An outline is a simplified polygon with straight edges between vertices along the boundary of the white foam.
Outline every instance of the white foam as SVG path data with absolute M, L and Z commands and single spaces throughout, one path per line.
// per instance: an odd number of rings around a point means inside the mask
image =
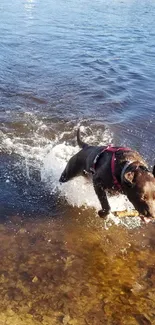
M 58 190 L 60 195 L 66 198 L 69 204 L 80 207 L 82 206 L 93 207 L 99 208 L 99 203 L 95 195 L 94 196 L 94 191 L 92 186 L 90 182 L 86 181 L 84 177 L 78 177 L 68 182 L 61 185 L 59 182 L 60 175 L 65 167 L 67 162 L 72 155 L 76 153 L 79 149 L 78 147 L 74 147 L 65 145 L 64 143 L 60 145 L 56 145 L 47 155 L 44 160 L 44 165 L 41 172 L 42 180 L 50 187 L 52 191 Z

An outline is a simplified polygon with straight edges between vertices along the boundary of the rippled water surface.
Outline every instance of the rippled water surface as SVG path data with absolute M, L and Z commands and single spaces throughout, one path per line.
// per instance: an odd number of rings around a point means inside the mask
M 106 223 L 97 216 L 99 205 L 91 184 L 80 178 L 61 186 L 58 181 L 60 174 L 70 156 L 77 152 L 76 135 L 77 126 L 81 126 L 83 136 L 86 141 L 97 144 L 111 143 L 131 146 L 142 153 L 152 169 L 154 164 L 155 122 L 155 57 L 154 53 L 155 33 L 155 2 L 150 0 L 114 0 L 110 1 L 100 0 L 93 1 L 87 0 L 52 0 L 12 0 L 8 2 L 1 0 L 0 5 L 0 219 L 1 242 L 0 249 L 1 262 L 0 273 L 1 292 L 0 297 L 0 324 L 15 325 L 21 324 L 44 325 L 70 324 L 75 325 L 122 325 L 144 325 L 155 324 L 155 224 L 143 225 L 138 218 L 125 218 L 121 220 L 113 217 Z M 110 199 L 112 211 L 131 208 L 126 198 L 120 196 Z

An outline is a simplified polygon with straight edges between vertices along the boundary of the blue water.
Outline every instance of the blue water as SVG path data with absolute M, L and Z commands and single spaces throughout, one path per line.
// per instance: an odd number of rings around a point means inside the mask
M 39 146 L 44 146 L 47 140 L 66 131 L 71 131 L 79 122 L 93 128 L 93 132 L 102 131 L 107 126 L 113 134 L 113 142 L 132 146 L 143 154 L 152 166 L 154 162 L 155 93 L 154 89 L 155 81 L 155 56 L 154 52 L 155 32 L 155 1 L 123 0 L 106 1 L 102 0 L 91 1 L 87 0 L 76 0 L 72 1 L 66 0 L 41 1 L 37 0 L 16 0 L 8 1 L 1 0 L 0 7 L 0 116 L 1 157 L 4 161 L 4 154 L 9 154 L 22 144 L 30 150 L 38 140 Z M 7 163 L 8 156 L 4 165 L 3 162 L 2 182 L 4 173 L 8 174 Z M 4 141 L 8 136 L 14 143 L 14 147 Z M 39 127 L 43 123 L 46 127 L 46 131 Z M 17 160 L 23 159 L 22 151 Z M 72 141 L 72 133 L 66 140 Z
M 53 114 L 61 118 L 73 116 L 75 119 L 79 116 L 89 117 L 93 114 L 99 119 L 105 119 L 111 122 L 130 121 L 136 119 L 148 119 L 154 117 L 154 106 L 155 98 L 154 89 L 155 67 L 154 42 L 155 38 L 155 3 L 151 1 L 123 1 L 115 0 L 110 2 L 104 1 L 48 1 L 44 2 L 35 0 L 29 1 L 15 1 L 7 2 L 2 0 L 0 6 L 1 19 L 0 24 L 0 38 L 1 46 L 0 57 L 1 95 L 2 101 L 1 108 L 6 109 L 6 107 L 13 110 L 24 108 L 24 99 L 15 98 L 25 92 L 29 92 L 45 101 L 44 110 L 53 116 Z M 54 100 L 63 101 L 58 107 L 51 108 Z

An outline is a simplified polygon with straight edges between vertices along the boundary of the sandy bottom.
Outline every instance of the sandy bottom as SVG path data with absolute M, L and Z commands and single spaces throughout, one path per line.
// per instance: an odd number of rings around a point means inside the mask
M 144 325 L 155 324 L 155 224 L 149 224 L 132 230 L 121 226 L 111 225 L 108 229 L 104 227 L 104 222 L 92 213 L 73 208 L 61 217 L 46 219 L 34 219 L 22 220 L 19 215 L 12 217 L 10 221 L 0 225 L 0 254 L 1 258 L 0 279 L 0 325 L 57 325 L 61 324 L 68 325 L 97 325 L 101 324 L 110 325 Z

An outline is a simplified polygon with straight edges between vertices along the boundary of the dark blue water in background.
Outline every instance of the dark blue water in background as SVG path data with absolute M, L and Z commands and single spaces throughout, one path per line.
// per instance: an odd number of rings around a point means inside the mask
M 8 155 L 12 154 L 12 144 L 4 140 L 9 137 L 14 143 L 13 152 L 21 143 L 29 149 L 38 141 L 40 146 L 50 138 L 72 129 L 79 121 L 93 128 L 93 132 L 97 132 L 98 128 L 105 130 L 105 126 L 110 128 L 114 135 L 114 142 L 133 146 L 144 154 L 152 166 L 154 162 L 155 92 L 155 2 L 150 0 L 145 1 L 133 0 L 128 1 L 116 0 L 111 1 L 99 0 L 94 1 L 84 0 L 59 0 L 55 1 L 23 0 L 13 0 L 8 2 L 1 0 L 0 7 L 0 122 L 1 152 L 0 156 L 1 162 L 1 184 L 5 183 L 4 175 L 10 173 L 8 166 Z M 9 200 L 3 186 L 1 190 L 4 201 Z M 42 124 L 46 125 L 46 132 L 38 126 Z M 9 156 L 13 162 L 16 157 Z M 72 140 L 72 135 L 66 140 Z M 11 192 L 9 197 L 13 197 Z

